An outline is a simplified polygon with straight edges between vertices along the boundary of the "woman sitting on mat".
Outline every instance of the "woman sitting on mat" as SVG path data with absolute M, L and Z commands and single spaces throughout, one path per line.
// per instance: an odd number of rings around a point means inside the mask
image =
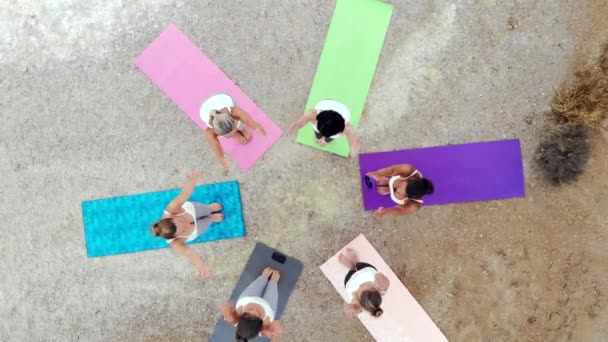
M 211 276 L 211 271 L 202 261 L 198 254 L 191 248 L 185 244 L 185 242 L 194 240 L 206 231 L 213 222 L 221 222 L 224 218 L 224 214 L 218 212 L 222 210 L 223 206 L 219 203 L 214 203 L 207 205 L 200 203 L 188 201 L 194 190 L 195 183 L 200 174 L 193 172 L 187 175 L 187 180 L 183 186 L 180 194 L 168 204 L 164 212 L 161 220 L 157 222 L 151 227 L 151 231 L 154 236 L 161 237 L 165 239 L 175 253 L 186 256 L 190 262 L 196 269 L 199 275 L 206 278 Z
M 390 284 L 389 279 L 381 273 L 373 266 L 364 262 L 360 262 L 356 253 L 352 248 L 347 248 L 344 253 L 339 254 L 339 262 L 350 269 L 344 280 L 345 289 L 346 287 L 347 303 L 344 307 L 345 312 L 349 318 L 354 318 L 364 309 L 370 313 L 373 317 L 378 317 L 382 315 L 384 311 L 380 307 L 382 303 L 382 297 L 386 292 Z
M 301 128 L 308 122 L 312 123 L 316 139 L 316 143 L 321 146 L 324 146 L 343 135 L 345 135 L 350 146 L 351 151 L 350 156 L 355 157 L 358 153 L 360 146 L 358 142 L 352 126 L 350 122 L 350 113 L 345 105 L 331 100 L 320 101 L 314 109 L 307 109 L 304 114 L 291 125 L 288 129 L 289 134 L 293 134 Z
M 262 274 L 243 291 L 239 297 L 236 304 L 229 302 L 223 304 L 221 308 L 221 312 L 226 321 L 236 326 L 236 341 L 246 342 L 259 336 L 264 336 L 274 340 L 279 339 L 282 334 L 282 329 L 278 321 L 274 320 L 278 302 L 278 282 L 280 278 L 280 274 L 278 270 L 269 267 L 263 270 Z
M 205 136 L 212 148 L 217 159 L 224 168 L 226 172 L 229 170 L 229 164 L 224 156 L 224 152 L 219 141 L 219 136 L 226 138 L 233 138 L 241 144 L 246 144 L 252 140 L 252 134 L 246 127 L 257 130 L 259 134 L 265 136 L 266 133 L 263 127 L 249 116 L 249 114 L 239 107 L 225 107 L 218 110 L 211 110 L 207 122 L 208 129 L 205 130 Z
M 382 195 L 390 195 L 391 199 L 398 205 L 390 208 L 379 207 L 373 214 L 378 217 L 390 215 L 395 216 L 407 215 L 417 211 L 423 206 L 423 195 L 432 194 L 434 190 L 433 182 L 423 177 L 421 173 L 410 164 L 398 164 L 372 172 L 367 173 L 368 177 L 373 178 L 376 182 L 377 192 Z

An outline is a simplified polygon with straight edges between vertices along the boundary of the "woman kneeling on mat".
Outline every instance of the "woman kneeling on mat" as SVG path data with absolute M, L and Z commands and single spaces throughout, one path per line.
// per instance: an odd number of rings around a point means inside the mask
M 199 275 L 205 278 L 211 276 L 211 272 L 194 250 L 185 244 L 185 242 L 192 241 L 204 233 L 213 222 L 221 222 L 224 218 L 224 214 L 218 213 L 224 207 L 219 203 L 214 203 L 207 205 L 200 203 L 187 201 L 193 193 L 196 181 L 200 174 L 195 172 L 188 174 L 186 183 L 183 186 L 180 194 L 168 204 L 164 212 L 161 220 L 154 224 L 151 228 L 151 232 L 155 236 L 164 238 L 170 244 L 170 248 L 177 254 L 185 255 L 196 269 Z
M 239 297 L 236 305 L 231 302 L 224 303 L 220 309 L 226 321 L 236 326 L 236 341 L 246 342 L 258 336 L 264 336 L 275 340 L 280 338 L 282 334 L 282 329 L 278 321 L 274 320 L 278 302 L 278 282 L 280 278 L 280 274 L 278 270 L 269 267 L 264 269 L 262 274 L 243 291 Z
M 367 177 L 373 178 L 376 182 L 377 192 L 382 195 L 390 195 L 391 199 L 398 205 L 390 208 L 379 207 L 373 214 L 378 217 L 390 215 L 395 216 L 407 215 L 417 211 L 423 206 L 423 196 L 434 192 L 434 187 L 431 181 L 423 177 L 421 173 L 409 164 L 400 164 L 367 173 Z
M 369 312 L 372 316 L 377 317 L 381 316 L 384 312 L 381 308 L 382 301 L 382 297 L 388 289 L 390 283 L 388 278 L 377 270 L 374 266 L 363 262 L 360 262 L 356 253 L 352 248 L 347 248 L 344 253 L 339 254 L 339 262 L 350 269 L 345 278 L 344 283 L 346 289 L 347 301 L 344 308 L 345 312 L 349 318 L 354 318 L 364 309 Z
M 224 156 L 224 152 L 219 141 L 219 136 L 226 138 L 233 138 L 241 144 L 246 144 L 252 140 L 252 134 L 247 127 L 257 130 L 262 136 L 266 135 L 264 128 L 257 122 L 250 117 L 247 112 L 240 108 L 235 106 L 222 108 L 218 110 L 211 110 L 208 117 L 207 125 L 210 129 L 205 129 L 205 136 L 207 140 L 211 145 L 217 159 L 227 172 L 229 169 L 229 164 Z
M 343 135 L 346 135 L 351 151 L 350 156 L 353 157 L 357 155 L 360 147 L 350 121 L 350 112 L 346 106 L 338 102 L 331 100 L 325 100 L 318 103 L 314 109 L 307 109 L 304 114 L 289 127 L 288 132 L 293 134 L 307 123 L 312 123 L 316 139 L 316 143 L 321 146 L 324 146 Z

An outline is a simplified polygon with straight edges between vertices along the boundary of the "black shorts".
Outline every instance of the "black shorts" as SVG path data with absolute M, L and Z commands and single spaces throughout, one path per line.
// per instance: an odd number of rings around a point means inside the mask
M 348 281 L 349 281 L 353 274 L 360 270 L 364 268 L 370 267 L 374 269 L 374 270 L 378 270 L 372 265 L 367 263 L 359 262 L 357 264 L 356 262 L 354 269 L 349 270 L 349 271 L 346 276 L 344 282 L 345 287 Z
M 326 143 L 329 143 L 333 141 L 334 139 L 330 137 L 325 137 L 320 133 L 315 130 L 313 130 L 315 134 L 316 139 L 320 139 L 323 138 Z

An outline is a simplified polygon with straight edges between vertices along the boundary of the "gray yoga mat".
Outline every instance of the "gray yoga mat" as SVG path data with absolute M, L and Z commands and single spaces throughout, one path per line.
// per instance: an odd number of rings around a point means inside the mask
M 303 264 L 298 260 L 285 255 L 262 243 L 257 243 L 230 297 L 230 301 L 235 302 L 244 289 L 258 277 L 266 267 L 273 267 L 277 269 L 281 272 L 281 277 L 278 283 L 278 305 L 275 319 L 280 319 L 284 311 L 289 298 L 303 270 Z M 235 327 L 220 318 L 214 329 L 210 342 L 227 342 L 234 341 L 235 333 Z M 273 258 L 276 253 L 286 258 L 283 264 Z M 270 341 L 270 339 L 263 337 L 259 337 L 254 341 Z

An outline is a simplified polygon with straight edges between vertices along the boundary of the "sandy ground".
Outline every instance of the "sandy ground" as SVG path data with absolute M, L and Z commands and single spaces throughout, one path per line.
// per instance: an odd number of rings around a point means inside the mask
M 585 0 L 452 0 L 394 1 L 396 9 L 360 128 L 364 152 L 519 137 L 523 147 L 527 192 L 524 199 L 430 207 L 411 217 L 377 220 L 361 210 L 357 160 L 337 157 L 296 144 L 293 138 L 283 138 L 246 174 L 234 167 L 230 176 L 223 176 L 199 130 L 133 63 L 134 58 L 168 23 L 175 22 L 280 125 L 286 128 L 303 110 L 335 1 L 290 0 L 188 1 L 22 1 L 0 4 L 0 189 L 1 242 L 0 341 L 199 341 L 208 339 L 222 301 L 227 298 L 255 242 L 261 240 L 301 259 L 307 265 L 284 317 L 285 341 L 372 341 L 361 323 L 344 319 L 340 298 L 318 268 L 332 253 L 363 231 L 451 341 L 608 341 L 608 192 L 606 136 L 595 134 L 593 156 L 586 173 L 577 184 L 557 189 L 543 182 L 530 159 L 547 119 L 543 116 L 556 86 L 568 76 L 577 62 L 595 56 L 608 35 L 608 2 Z M 216 273 L 208 282 L 197 279 L 187 262 L 163 250 L 87 260 L 80 206 L 82 200 L 179 187 L 186 170 L 203 170 L 206 183 L 238 178 L 241 182 L 248 237 L 194 246 Z

